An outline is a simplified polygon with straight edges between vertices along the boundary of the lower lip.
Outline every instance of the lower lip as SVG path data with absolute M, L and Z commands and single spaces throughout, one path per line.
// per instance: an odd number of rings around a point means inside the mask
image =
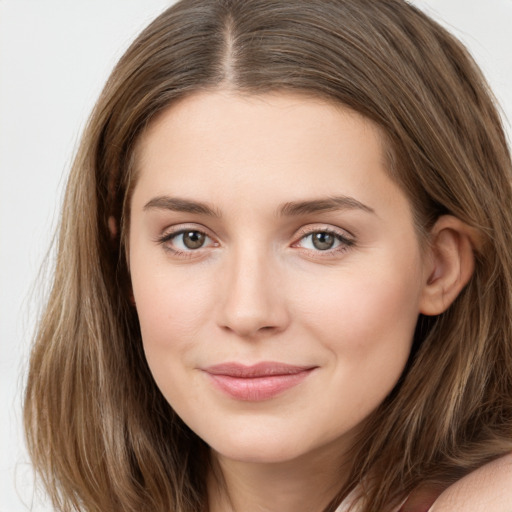
M 218 389 L 235 399 L 245 401 L 264 401 L 272 398 L 299 384 L 311 373 L 312 369 L 308 369 L 292 374 L 244 378 L 206 373 Z

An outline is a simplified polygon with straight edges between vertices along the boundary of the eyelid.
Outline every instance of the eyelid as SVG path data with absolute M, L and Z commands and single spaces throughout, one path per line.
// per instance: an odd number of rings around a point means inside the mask
M 355 236 L 351 232 L 346 229 L 326 224 L 310 224 L 301 227 L 293 237 L 298 240 L 298 239 L 313 233 L 322 232 L 327 232 L 341 237 L 347 240 L 355 242 Z
M 188 231 L 197 231 L 202 233 L 211 238 L 215 238 L 211 234 L 209 229 L 204 226 L 200 224 L 190 223 L 183 223 L 170 226 L 162 230 L 162 233 L 156 237 L 156 242 L 164 238 L 169 237 L 169 238 L 180 233 Z

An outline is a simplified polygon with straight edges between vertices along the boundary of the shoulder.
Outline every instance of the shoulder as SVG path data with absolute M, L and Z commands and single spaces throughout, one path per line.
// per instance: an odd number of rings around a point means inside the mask
M 511 453 L 479 468 L 446 489 L 433 504 L 428 512 L 512 512 L 512 453 Z

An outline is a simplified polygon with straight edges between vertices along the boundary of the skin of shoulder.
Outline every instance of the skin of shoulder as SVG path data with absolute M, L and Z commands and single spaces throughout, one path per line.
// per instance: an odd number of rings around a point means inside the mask
M 512 453 L 511 453 L 481 467 L 460 480 L 445 490 L 434 503 L 428 512 L 512 512 Z

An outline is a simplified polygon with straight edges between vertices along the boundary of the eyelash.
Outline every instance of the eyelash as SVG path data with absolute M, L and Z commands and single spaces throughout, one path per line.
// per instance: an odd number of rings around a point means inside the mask
M 355 245 L 355 240 L 331 228 L 326 228 L 308 229 L 304 229 L 299 232 L 299 238 L 290 246 L 297 247 L 299 243 L 307 238 L 319 233 L 326 234 L 333 236 L 339 245 L 334 248 L 324 250 L 316 249 L 302 249 L 310 254 L 314 253 L 315 257 L 327 257 L 343 253 Z M 189 232 L 197 233 L 203 235 L 208 239 L 213 240 L 205 231 L 192 227 L 188 228 L 182 228 L 176 231 L 168 232 L 157 238 L 156 242 L 163 246 L 164 250 L 168 251 L 173 255 L 182 258 L 191 258 L 196 257 L 195 253 L 207 247 L 202 246 L 196 249 L 182 250 L 173 247 L 167 244 L 179 236 Z M 213 247 L 218 246 L 218 243 L 214 242 Z

